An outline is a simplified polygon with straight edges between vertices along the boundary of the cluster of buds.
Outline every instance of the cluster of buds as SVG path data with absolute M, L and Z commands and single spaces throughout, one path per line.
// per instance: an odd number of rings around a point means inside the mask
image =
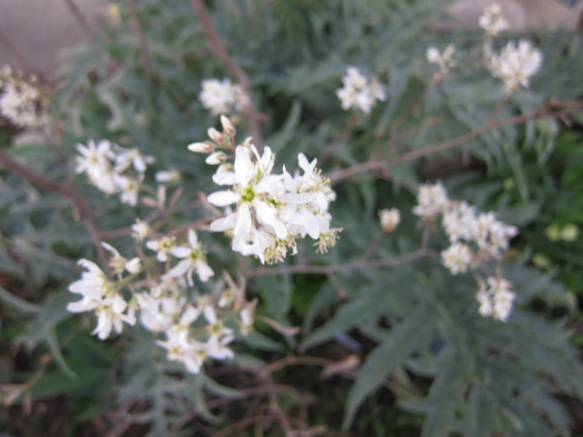
M 48 111 L 50 90 L 42 84 L 38 76 L 13 69 L 9 66 L 5 66 L 0 69 L 0 116 L 5 117 L 9 122 L 18 127 L 23 128 L 40 128 L 48 124 L 49 118 Z
M 298 162 L 303 174 L 296 172 L 293 176 L 284 168 L 281 174 L 272 174 L 275 156 L 269 147 L 264 148 L 263 153 L 259 153 L 251 138 L 247 138 L 242 145 L 235 145 L 235 128 L 227 117 L 221 116 L 223 132 L 209 129 L 210 142 L 189 144 L 189 150 L 200 153 L 209 153 L 206 162 L 211 165 L 219 165 L 212 179 L 216 184 L 231 188 L 211 193 L 208 197 L 208 202 L 219 207 L 225 207 L 225 216 L 215 220 L 210 225 L 210 230 L 228 233 L 232 238 L 231 249 L 244 255 L 254 255 L 263 263 L 274 263 L 284 260 L 289 248 L 295 253 L 297 240 L 308 235 L 315 240 L 318 250 L 323 252 L 335 244 L 339 229 L 330 228 L 331 215 L 328 211 L 329 203 L 335 199 L 335 194 L 331 189 L 328 181 L 316 167 L 316 159 L 310 162 L 302 152 L 298 156 Z M 234 153 L 234 163 L 228 162 L 229 155 Z
M 89 183 L 108 195 L 119 193 L 121 202 L 133 206 L 137 204 L 139 190 L 148 164 L 154 163 L 153 157 L 142 155 L 137 148 L 125 149 L 107 140 L 101 140 L 96 143 L 90 139 L 87 145 L 77 144 L 76 148 L 80 155 L 76 157 L 76 166 L 75 170 L 77 174 L 83 173 L 87 176 Z
M 449 240 L 450 246 L 441 253 L 441 258 L 444 265 L 453 275 L 462 274 L 482 266 L 491 261 L 500 262 L 509 247 L 509 240 L 518 234 L 517 227 L 507 225 L 497 220 L 494 213 L 478 213 L 475 208 L 464 202 L 450 200 L 444 187 L 440 182 L 432 185 L 421 185 L 417 199 L 418 204 L 412 211 L 426 222 L 432 222 L 440 218 L 443 229 Z M 480 314 L 493 316 L 499 320 L 505 321 L 510 313 L 513 299 L 508 299 L 510 284 L 501 277 L 489 277 L 485 282 L 489 284 L 500 283 L 505 283 L 505 293 L 487 293 L 480 290 L 477 297 L 481 305 Z M 486 296 L 504 296 L 505 305 L 491 305 L 498 310 L 486 314 L 482 303 Z M 484 282 L 479 280 L 480 285 Z
M 210 111 L 214 115 L 237 113 L 243 112 L 250 104 L 250 99 L 241 85 L 231 83 L 230 79 L 226 78 L 222 80 L 212 78 L 203 80 L 201 85 L 203 90 L 200 93 L 199 98 L 203 106 Z
M 375 76 L 369 81 L 356 67 L 348 66 L 346 74 L 343 78 L 343 87 L 336 90 L 336 96 L 340 99 L 342 108 L 346 110 L 350 108 L 355 107 L 368 114 L 377 101 L 385 101 L 387 97 L 384 86 L 380 84 Z

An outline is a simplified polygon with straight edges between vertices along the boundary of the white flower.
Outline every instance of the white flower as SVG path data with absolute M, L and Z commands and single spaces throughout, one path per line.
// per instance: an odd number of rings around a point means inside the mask
M 449 44 L 446 48 L 442 54 L 436 47 L 429 47 L 427 50 L 427 59 L 430 63 L 438 65 L 441 73 L 446 74 L 451 68 L 455 67 L 456 63 L 452 58 L 455 51 L 455 47 L 453 44 Z
M 202 281 L 206 281 L 215 274 L 212 269 L 208 266 L 201 244 L 198 240 L 196 233 L 191 228 L 188 233 L 188 240 L 190 247 L 179 246 L 171 248 L 172 255 L 182 259 L 175 267 L 170 270 L 169 275 L 173 277 L 179 277 L 186 274 L 186 276 L 189 286 L 193 286 L 192 274 L 196 271 L 196 272 Z
M 158 261 L 162 262 L 166 262 L 168 260 L 168 256 L 171 252 L 172 248 L 175 247 L 175 241 L 174 237 L 166 236 L 158 240 L 151 240 L 146 243 L 146 247 L 152 250 L 157 252 L 157 257 Z
M 336 90 L 336 96 L 340 99 L 342 108 L 346 110 L 352 107 L 356 107 L 360 109 L 365 113 L 369 113 L 377 100 L 382 101 L 386 100 L 385 88 L 379 82 L 377 78 L 372 78 L 370 82 L 360 72 L 356 67 L 348 66 L 346 74 L 343 78 L 343 87 Z
M 131 206 L 135 206 L 137 203 L 141 180 L 116 174 L 114 179 L 120 192 L 120 201 Z
M 448 208 L 449 202 L 446 191 L 442 183 L 440 182 L 432 185 L 427 184 L 419 186 L 419 192 L 417 198 L 418 205 L 413 210 L 414 214 L 425 220 L 429 220 L 434 218 L 443 212 Z
M 221 296 L 218 302 L 218 304 L 219 308 L 223 308 L 229 306 L 234 302 L 235 298 L 235 294 L 230 288 L 226 288 L 221 294 Z
M 104 298 L 100 305 L 96 310 L 96 314 L 98 317 L 98 323 L 92 334 L 97 334 L 98 338 L 102 340 L 108 337 L 113 326 L 118 334 L 122 332 L 123 324 L 124 321 L 132 326 L 135 322 L 135 316 L 123 314 L 123 313 L 128 307 L 126 302 L 118 293 L 114 293 Z
M 146 172 L 147 164 L 151 164 L 154 162 L 154 158 L 150 156 L 145 156 L 140 153 L 139 149 L 135 148 L 131 149 L 127 149 L 117 146 L 116 149 L 118 153 L 115 157 L 115 171 L 120 174 L 132 165 L 136 172 L 142 174 Z
M 251 304 L 243 307 L 239 314 L 241 322 L 241 333 L 246 336 L 253 328 L 255 312 L 255 304 Z
M 109 244 L 105 242 L 101 242 L 102 247 L 106 249 L 112 255 L 110 259 L 109 264 L 113 272 L 118 275 L 122 274 L 126 268 L 127 260 L 123 257 L 120 254 L 114 247 Z
M 172 361 L 177 361 L 183 363 L 189 372 L 194 374 L 198 374 L 206 358 L 206 349 L 204 344 L 193 340 L 186 342 L 179 336 L 169 336 L 166 341 L 158 341 L 158 344 L 162 347 L 167 350 L 167 358 Z
M 379 218 L 383 231 L 387 233 L 393 232 L 399 224 L 401 216 L 399 210 L 395 208 L 389 209 L 383 209 L 378 211 Z
M 226 78 L 221 81 L 214 78 L 202 80 L 202 90 L 199 96 L 200 100 L 204 107 L 210 110 L 213 115 L 223 114 L 233 112 L 242 112 L 250 103 L 249 98 L 243 89 L 241 85 L 231 83 L 230 79 Z
M 497 220 L 493 212 L 480 214 L 474 222 L 471 231 L 472 237 L 480 249 L 488 255 L 494 258 L 500 258 L 509 246 L 509 239 L 517 235 L 518 231 L 516 227 L 507 225 Z
M 529 85 L 530 77 L 537 73 L 542 64 L 543 58 L 542 53 L 537 49 L 533 47 L 529 41 L 525 40 L 520 40 L 517 47 L 513 40 L 504 47 L 499 55 L 492 55 L 489 64 L 489 68 L 493 76 L 501 79 L 504 84 L 506 94 L 511 94 L 519 90 L 521 86 L 527 88 Z
M 506 19 L 503 14 L 502 10 L 499 4 L 492 4 L 484 9 L 483 13 L 479 19 L 479 27 L 485 30 L 487 37 L 493 37 L 497 35 L 508 28 L 508 23 Z
M 131 226 L 132 232 L 132 236 L 136 241 L 140 242 L 144 240 L 149 234 L 151 230 L 148 223 L 139 219 L 136 219 L 136 223 Z
M 136 257 L 135 257 L 125 263 L 125 268 L 128 272 L 132 274 L 136 274 L 140 272 L 141 268 L 141 263 L 140 258 Z
M 462 240 L 469 241 L 474 238 L 473 233 L 476 226 L 476 213 L 475 208 L 463 201 L 461 202 L 451 202 L 448 209 L 443 214 L 442 223 L 445 231 L 448 236 L 450 243 L 454 243 Z
M 117 191 L 117 186 L 113 176 L 115 175 L 110 161 L 116 156 L 111 149 L 113 145 L 108 141 L 104 140 L 98 141 L 97 146 L 93 140 L 89 140 L 87 146 L 77 143 L 76 148 L 80 155 L 75 158 L 76 165 L 75 170 L 76 174 L 85 173 L 92 184 L 102 191 L 109 194 L 113 193 Z
M 480 304 L 479 313 L 484 316 L 491 316 L 500 321 L 505 322 L 508 318 L 512 310 L 515 297 L 515 293 L 511 291 L 512 286 L 509 281 L 502 278 L 488 277 L 486 283 L 480 281 L 480 287 L 476 296 L 477 299 Z
M 447 249 L 443 251 L 441 255 L 442 261 L 446 268 L 448 268 L 452 274 L 456 275 L 460 273 L 465 273 L 468 269 L 473 259 L 471 250 L 466 244 L 457 242 L 453 244 Z
M 79 312 L 94 311 L 98 317 L 98 324 L 92 334 L 97 334 L 99 339 L 104 339 L 108 337 L 112 329 L 115 328 L 116 332 L 121 333 L 124 321 L 129 324 L 135 324 L 135 318 L 132 312 L 124 315 L 124 311 L 129 307 L 121 295 L 115 291 L 105 275 L 97 265 L 90 261 L 82 259 L 77 263 L 84 267 L 87 271 L 83 273 L 81 279 L 73 283 L 69 287 L 69 291 L 83 295 L 83 300 L 67 304 L 67 310 L 75 313 Z
M 103 271 L 94 263 L 85 259 L 81 259 L 77 263 L 88 271 L 82 273 L 81 279 L 74 282 L 68 288 L 70 292 L 82 295 L 83 299 L 80 301 L 69 303 L 67 306 L 67 310 L 75 313 L 95 310 L 100 304 L 105 294 L 112 292 L 112 287 Z

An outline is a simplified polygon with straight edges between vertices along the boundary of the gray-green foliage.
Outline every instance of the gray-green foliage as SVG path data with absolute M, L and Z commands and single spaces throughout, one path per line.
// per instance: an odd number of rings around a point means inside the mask
M 278 165 L 292 161 L 300 150 L 310 157 L 321 156 L 325 172 L 365 162 L 374 147 L 377 158 L 391 161 L 404 151 L 415 150 L 465 134 L 491 121 L 495 110 L 499 120 L 530 113 L 545 102 L 581 94 L 583 62 L 571 34 L 540 37 L 546 64 L 530 86 L 497 110 L 504 97 L 502 86 L 469 60 L 476 58 L 481 38 L 474 33 L 451 34 L 428 31 L 437 18 L 437 1 L 338 0 L 213 1 L 212 20 L 230 54 L 250 77 L 257 106 L 268 118 L 261 126 L 266 140 L 278 155 Z M 478 316 L 474 295 L 477 284 L 471 276 L 453 277 L 434 259 L 421 259 L 394 267 L 352 269 L 335 275 L 347 297 L 343 301 L 328 280 L 315 292 L 304 318 L 300 352 L 333 340 L 338 332 L 355 331 L 375 342 L 357 373 L 347 400 L 344 426 L 350 427 L 367 395 L 387 387 L 405 387 L 399 405 L 424 416 L 423 436 L 569 435 L 569 417 L 555 393 L 583 398 L 583 373 L 563 321 L 548 321 L 527 309 L 536 295 L 551 305 L 570 307 L 566 294 L 548 277 L 528 267 L 526 258 L 509 262 L 504 273 L 517 289 L 517 308 L 506 324 Z M 204 139 L 206 128 L 217 122 L 197 101 L 202 78 L 227 76 L 204 36 L 188 1 L 139 1 L 150 61 L 146 69 L 141 62 L 138 37 L 131 29 L 129 11 L 123 11 L 121 25 L 109 28 L 97 51 L 80 52 L 64 72 L 68 84 L 56 97 L 56 113 L 67 122 L 62 154 L 72 157 L 76 141 L 106 138 L 155 156 L 157 169 L 178 168 L 188 191 L 213 191 L 209 170 L 200 157 L 186 152 L 186 144 Z M 28 185 L 7 176 L 0 187 L 3 239 L 0 251 L 3 269 L 39 285 L 51 278 L 72 277 L 72 259 L 91 254 L 91 242 L 81 224 L 72 222 L 65 200 L 53 194 L 42 196 Z M 119 404 L 144 400 L 140 411 L 127 417 L 135 423 L 151 423 L 151 435 L 163 435 L 176 425 L 185 412 L 195 412 L 212 424 L 218 419 L 207 407 L 209 396 L 238 396 L 203 374 L 192 377 L 164 359 L 157 346 L 136 327 L 127 350 L 122 353 L 117 394 Z M 383 237 L 374 255 L 377 259 L 400 256 L 417 250 L 422 238 L 411 211 L 419 166 L 417 160 L 390 168 L 391 185 L 363 176 L 337 185 L 338 200 L 333 208 L 334 225 L 345 228 L 340 241 L 331 254 L 312 257 L 317 264 L 332 265 L 358 260 L 380 229 L 375 214 L 380 207 L 399 206 L 403 212 L 403 224 L 394 235 Z M 535 149 L 542 163 L 552 150 L 559 123 L 553 119 L 533 120 L 492 130 L 467 142 L 461 150 L 465 158 L 478 158 L 490 165 L 510 161 L 524 201 L 529 197 L 521 159 L 523 151 Z M 341 110 L 334 93 L 348 64 L 377 75 L 387 86 L 388 101 L 377 107 L 357 128 L 346 128 L 349 115 Z M 262 312 L 283 324 L 287 324 L 295 285 L 292 275 L 251 279 L 250 286 L 262 300 Z M 424 58 L 428 44 L 443 46 L 456 41 L 469 64 L 437 84 L 430 85 L 433 69 Z M 103 199 L 91 188 L 82 188 L 96 209 L 101 229 L 114 229 L 130 225 L 142 210 L 118 206 L 114 199 Z M 63 317 L 47 318 L 36 311 L 23 341 L 31 347 L 44 340 L 55 354 L 55 330 Z M 247 339 L 248 352 L 281 349 L 281 345 L 257 331 Z M 234 260 L 221 238 L 209 240 L 210 257 L 227 266 Z M 520 224 L 523 216 L 537 212 L 526 204 L 524 210 L 501 211 L 508 223 Z M 39 147 L 30 150 L 38 170 L 58 178 L 59 168 L 38 160 Z M 457 190 L 477 205 L 482 193 L 460 183 Z M 55 358 L 72 380 L 79 376 L 65 362 L 74 350 Z M 336 311 L 324 323 L 316 322 L 317 315 L 333 307 Z M 432 235 L 434 247 L 444 247 L 444 236 Z M 28 149 L 14 150 L 28 163 Z M 196 218 L 185 214 L 180 220 L 185 224 Z M 447 158 L 459 152 L 459 148 L 444 153 Z M 295 340 L 288 340 L 286 348 L 296 348 Z M 115 357 L 107 356 L 103 361 L 109 366 Z

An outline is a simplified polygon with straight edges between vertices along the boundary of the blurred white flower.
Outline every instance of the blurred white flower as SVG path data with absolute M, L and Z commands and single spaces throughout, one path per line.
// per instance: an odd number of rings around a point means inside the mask
M 503 14 L 502 7 L 498 4 L 493 4 L 486 7 L 483 12 L 479 19 L 479 27 L 485 30 L 487 37 L 493 37 L 497 35 L 508 28 L 508 23 L 506 19 Z
M 417 198 L 418 205 L 413 208 L 414 214 L 425 220 L 430 220 L 442 213 L 449 207 L 449 200 L 446 191 L 442 183 L 440 182 L 432 185 L 428 184 L 421 185 L 419 188 L 419 192 Z
M 241 85 L 231 83 L 230 79 L 226 78 L 221 81 L 215 78 L 202 80 L 202 90 L 199 96 L 201 103 L 205 108 L 210 110 L 213 115 L 225 114 L 235 112 L 241 112 L 250 105 L 250 100 Z
M 368 114 L 377 101 L 382 101 L 386 100 L 386 95 L 384 86 L 380 84 L 377 78 L 372 78 L 369 84 L 368 80 L 356 67 L 348 66 L 346 74 L 343 78 L 343 87 L 336 90 L 336 96 L 340 99 L 342 108 L 346 110 L 352 107 L 355 107 Z
M 493 76 L 501 79 L 504 84 L 506 94 L 511 94 L 517 91 L 522 87 L 527 88 L 531 77 L 538 72 L 542 64 L 543 58 L 542 54 L 539 49 L 534 48 L 528 40 L 520 40 L 517 45 L 512 40 L 504 47 L 499 55 L 494 54 L 490 56 L 489 64 L 489 68 Z
M 441 253 L 442 262 L 446 268 L 448 268 L 453 275 L 467 272 L 468 269 L 473 259 L 471 250 L 466 244 L 457 242 L 453 244 Z
M 390 209 L 383 209 L 378 211 L 379 218 L 383 231 L 387 233 L 393 232 L 399 224 L 401 219 L 400 212 L 397 208 L 392 208 Z
M 215 274 L 212 269 L 208 266 L 201 244 L 198 240 L 196 233 L 191 229 L 188 232 L 188 239 L 189 247 L 181 246 L 176 246 L 171 248 L 171 252 L 173 256 L 182 259 L 179 263 L 169 271 L 169 275 L 173 277 L 179 277 L 185 275 L 189 286 L 193 286 L 192 276 L 195 271 L 202 281 L 206 281 Z
M 442 74 L 446 74 L 450 69 L 457 65 L 453 59 L 453 55 L 455 51 L 455 46 L 450 43 L 442 53 L 435 47 L 429 47 L 426 54 L 428 62 L 433 64 L 437 64 Z

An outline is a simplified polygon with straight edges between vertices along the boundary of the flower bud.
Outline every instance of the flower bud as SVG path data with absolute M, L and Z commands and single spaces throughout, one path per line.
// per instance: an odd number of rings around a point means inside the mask
M 214 149 L 208 142 L 196 142 L 189 145 L 188 144 L 188 149 L 193 152 L 198 153 L 212 153 Z
M 214 128 L 209 128 L 207 132 L 210 139 L 213 141 L 217 144 L 221 144 L 224 140 L 224 135 Z
M 217 152 L 215 152 L 211 154 L 206 158 L 205 162 L 209 165 L 218 165 L 223 163 L 226 159 L 227 158 L 225 153 L 221 151 Z
M 220 119 L 222 126 L 224 134 L 228 135 L 229 136 L 234 136 L 236 132 L 236 130 L 234 126 L 227 116 L 221 115 Z

